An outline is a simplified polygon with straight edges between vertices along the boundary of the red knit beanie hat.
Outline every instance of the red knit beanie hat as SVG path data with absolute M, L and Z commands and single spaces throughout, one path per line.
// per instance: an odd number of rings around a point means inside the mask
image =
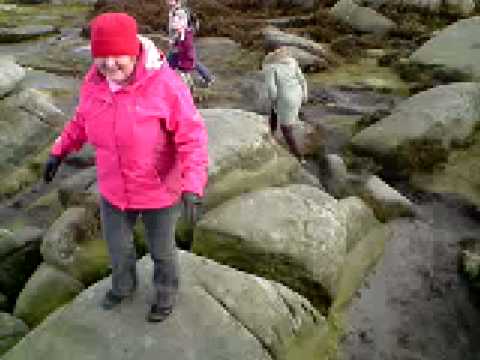
M 134 18 L 124 13 L 104 13 L 94 18 L 90 24 L 91 31 L 90 35 L 91 41 L 91 52 L 93 57 L 102 57 L 124 55 L 138 56 L 140 49 L 140 44 L 137 35 L 137 24 Z

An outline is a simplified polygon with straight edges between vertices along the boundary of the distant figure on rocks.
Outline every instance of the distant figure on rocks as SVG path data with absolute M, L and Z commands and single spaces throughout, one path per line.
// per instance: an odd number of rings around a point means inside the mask
M 137 35 L 137 24 L 135 19 L 124 13 L 104 13 L 91 21 L 91 48 L 93 64 L 84 79 L 81 87 L 79 105 L 73 117 L 66 125 L 54 144 L 44 170 L 44 182 L 51 182 L 62 161 L 69 153 L 79 150 L 87 142 L 95 147 L 98 186 L 101 197 L 100 210 L 103 233 L 107 243 L 112 265 L 112 286 L 103 299 L 102 307 L 107 310 L 112 309 L 134 294 L 137 287 L 136 256 L 132 233 L 136 221 L 140 216 L 145 226 L 146 240 L 154 266 L 153 274 L 154 294 L 147 320 L 153 322 L 163 321 L 172 312 L 178 291 L 177 253 L 174 240 L 175 226 L 183 203 L 187 221 L 194 224 L 207 179 L 207 134 L 204 121 L 195 106 L 187 87 L 166 63 L 163 54 L 159 52 L 151 40 Z
M 188 72 L 195 69 L 202 78 L 206 87 L 212 86 L 215 78 L 204 65 L 197 60 L 194 42 L 194 36 L 196 29 L 196 21 L 192 20 L 192 14 L 190 8 L 182 7 L 181 0 L 166 0 L 169 8 L 169 16 L 168 29 L 170 50 L 167 55 L 167 59 L 169 64 L 173 69 L 177 69 Z
M 307 87 L 307 83 L 299 65 L 295 58 L 292 57 L 288 48 L 281 47 L 266 55 L 263 64 L 263 69 L 268 96 L 271 103 L 271 111 L 269 119 L 272 136 L 276 131 L 279 122 L 280 128 L 291 153 L 298 159 L 303 162 L 302 158 L 293 134 L 293 125 L 299 121 L 298 115 L 302 104 L 306 102 L 308 97 Z

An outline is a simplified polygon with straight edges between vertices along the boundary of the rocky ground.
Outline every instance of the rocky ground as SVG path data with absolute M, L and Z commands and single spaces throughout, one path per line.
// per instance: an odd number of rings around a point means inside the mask
M 466 179 L 460 196 L 431 194 L 426 190 L 449 192 L 458 184 L 452 181 L 465 167 L 454 167 L 456 159 L 477 146 L 454 149 L 445 167 L 435 168 L 435 182 L 420 169 L 412 178 L 399 181 L 385 172 L 385 165 L 372 155 L 354 154 L 349 146 L 352 136 L 389 115 L 399 103 L 407 97 L 439 85 L 450 83 L 455 74 L 405 63 L 404 59 L 448 24 L 461 19 L 463 15 L 445 11 L 434 13 L 407 6 L 379 5 L 374 8 L 400 25 L 387 36 L 353 30 L 354 25 L 338 21 L 328 11 L 337 1 L 324 1 L 321 8 L 313 14 L 307 10 L 283 8 L 255 8 L 255 3 L 198 1 L 196 10 L 202 15 L 204 25 L 197 43 L 200 58 L 216 76 L 216 83 L 209 89 L 197 87 L 194 94 L 199 107 L 205 109 L 245 109 L 263 114 L 267 112 L 262 90 L 261 62 L 265 52 L 263 36 L 258 30 L 265 24 L 276 24 L 289 34 L 306 36 L 327 46 L 332 52 L 304 66 L 304 70 L 315 69 L 307 75 L 310 89 L 309 103 L 302 109 L 303 126 L 298 133 L 299 139 L 306 140 L 306 127 L 317 145 L 320 136 L 322 146 L 306 146 L 309 172 L 319 177 L 326 189 L 340 199 L 352 194 L 353 185 L 344 190 L 327 182 L 322 154 L 341 154 L 351 174 L 376 173 L 411 201 L 414 218 L 397 218 L 387 223 L 393 237 L 385 244 L 384 255 L 345 311 L 338 357 L 348 360 L 379 359 L 385 360 L 478 359 L 480 354 L 479 339 L 480 304 L 473 289 L 458 271 L 461 246 L 465 240 L 479 240 L 480 228 L 476 190 Z M 0 52 L 16 55 L 19 63 L 30 68 L 22 86 L 36 88 L 51 94 L 56 105 L 68 115 L 74 109 L 81 74 L 88 63 L 87 39 L 79 37 L 85 16 L 90 17 L 108 6 L 142 13 L 142 27 L 165 51 L 160 19 L 164 17 L 164 7 L 151 7 L 154 2 L 142 1 L 134 6 L 125 1 L 99 1 L 94 11 L 88 14 L 83 7 L 77 15 L 37 14 L 49 23 L 55 23 L 59 28 L 57 35 L 26 42 L 1 44 Z M 81 155 L 71 166 L 65 166 L 53 185 L 46 186 L 40 182 L 34 182 L 15 195 L 3 200 L 0 209 L 0 227 L 14 229 L 30 226 L 46 230 L 62 211 L 51 193 L 66 179 L 83 168 Z M 324 356 L 324 338 L 315 336 L 291 350 L 290 359 L 304 358 L 315 352 L 319 359 Z M 359 189 L 354 194 L 368 200 Z M 443 171 L 452 173 L 449 178 L 440 175 Z M 413 185 L 422 188 L 424 192 L 413 190 Z
M 478 359 L 480 348 L 477 340 L 480 336 L 478 325 L 480 318 L 478 298 L 469 290 L 466 280 L 457 273 L 458 265 L 459 245 L 462 240 L 478 236 L 480 229 L 478 214 L 473 213 L 458 200 L 435 196 L 428 196 L 425 198 L 417 197 L 416 201 L 419 217 L 415 220 L 397 220 L 391 224 L 393 228 L 393 236 L 387 244 L 384 256 L 368 279 L 349 309 L 346 321 L 348 325 L 342 348 L 342 358 L 352 360 L 383 359 L 467 359 L 471 360 Z

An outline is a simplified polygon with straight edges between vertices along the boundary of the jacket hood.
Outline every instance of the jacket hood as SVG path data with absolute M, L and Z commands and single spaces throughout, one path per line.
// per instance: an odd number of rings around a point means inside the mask
M 166 58 L 163 52 L 159 50 L 151 40 L 143 36 L 137 35 L 141 45 L 140 52 L 134 72 L 134 80 L 132 84 L 125 86 L 128 87 L 136 87 L 147 79 L 155 71 L 161 69 L 166 63 Z M 107 82 L 105 78 L 98 70 L 94 63 L 92 64 L 85 78 L 86 83 L 92 85 L 101 85 Z
M 263 65 L 278 64 L 296 64 L 297 62 L 295 58 L 291 56 L 290 52 L 287 50 L 282 48 L 267 54 L 263 62 Z

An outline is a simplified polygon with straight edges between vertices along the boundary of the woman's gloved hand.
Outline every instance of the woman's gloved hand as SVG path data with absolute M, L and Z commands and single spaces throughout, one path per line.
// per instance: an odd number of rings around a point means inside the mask
M 52 181 L 60 165 L 62 160 L 60 157 L 53 155 L 49 155 L 49 157 L 46 163 L 45 163 L 43 176 L 46 183 L 48 183 Z
M 189 225 L 193 226 L 197 222 L 199 213 L 199 209 L 202 202 L 200 197 L 194 193 L 190 192 L 183 192 L 182 198 L 184 209 L 184 215 L 185 219 Z

